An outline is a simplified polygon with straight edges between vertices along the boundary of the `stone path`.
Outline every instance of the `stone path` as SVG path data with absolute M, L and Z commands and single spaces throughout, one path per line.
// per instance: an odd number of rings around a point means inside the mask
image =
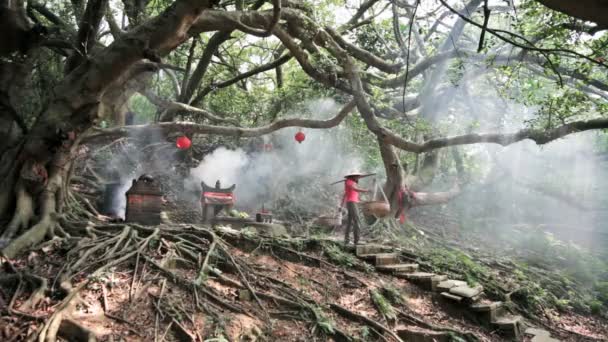
M 483 286 L 470 287 L 466 282 L 460 280 L 448 279 L 448 276 L 424 272 L 420 272 L 418 264 L 401 262 L 399 256 L 392 248 L 381 245 L 365 244 L 367 245 L 358 245 L 353 249 L 356 256 L 374 265 L 379 272 L 389 273 L 397 277 L 404 278 L 426 290 L 436 292 L 443 298 L 470 311 L 481 323 L 490 328 L 497 330 L 503 335 L 516 341 L 524 341 L 524 335 L 531 337 L 534 342 L 559 342 L 559 340 L 550 337 L 550 333 L 545 330 L 532 327 L 525 329 L 527 325 L 522 316 L 512 314 L 504 307 L 502 302 L 493 302 L 484 300 Z

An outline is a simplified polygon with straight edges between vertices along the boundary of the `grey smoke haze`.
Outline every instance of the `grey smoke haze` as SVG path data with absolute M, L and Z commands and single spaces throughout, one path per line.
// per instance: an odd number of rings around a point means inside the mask
M 176 159 L 176 150 L 173 144 L 166 141 L 160 130 L 150 130 L 142 134 L 127 136 L 135 144 L 126 144 L 124 153 L 114 154 L 106 166 L 106 172 L 110 173 L 114 173 L 114 177 L 118 176 L 120 186 L 116 192 L 113 201 L 113 209 L 117 214 L 118 217 L 125 218 L 126 202 L 126 193 L 132 185 L 132 180 L 137 178 L 143 174 L 147 174 L 157 177 L 163 175 L 169 175 L 174 173 L 174 167 Z M 152 158 L 152 147 L 155 147 L 155 154 Z M 115 181 L 118 179 L 111 179 Z
M 305 141 L 299 144 L 293 139 L 299 128 L 287 128 L 249 142 L 253 145 L 272 144 L 272 150 L 249 153 L 242 149 L 230 150 L 221 147 L 205 158 L 198 167 L 191 170 L 191 177 L 186 183 L 187 188 L 197 186 L 202 181 L 211 186 L 219 179 L 224 188 L 236 183 L 237 209 L 252 211 L 260 209 L 264 203 L 266 209 L 272 209 L 276 201 L 288 195 L 293 196 L 297 191 L 297 202 L 294 206 L 313 213 L 335 208 L 338 204 L 341 189 L 339 185 L 329 187 L 329 183 L 341 179 L 346 172 L 359 169 L 362 163 L 351 147 L 350 134 L 343 125 L 330 129 L 322 130 L 302 129 L 306 136 Z M 312 119 L 326 119 L 335 115 L 342 108 L 331 99 L 321 99 L 305 103 L 306 110 Z M 321 198 L 321 192 L 325 190 L 333 191 L 336 195 L 331 198 Z M 297 116 L 305 116 L 307 113 L 301 113 Z
M 472 175 L 472 182 L 464 190 L 461 196 L 450 202 L 446 207 L 459 214 L 461 224 L 474 225 L 489 232 L 521 226 L 539 228 L 559 234 L 560 238 L 588 245 L 594 237 L 592 233 L 601 231 L 608 213 L 608 204 L 604 195 L 608 189 L 608 183 L 603 176 L 608 170 L 606 151 L 599 148 L 599 143 L 606 135 L 600 132 L 586 132 L 568 136 L 543 146 L 537 146 L 533 141 L 524 141 L 505 147 L 493 144 L 481 144 L 457 147 L 467 163 L 468 170 Z M 488 77 L 488 67 L 471 64 L 465 66 L 461 80 L 454 84 L 447 81 L 448 75 L 443 76 L 441 86 L 441 101 L 423 98 L 421 103 L 439 114 L 438 125 L 445 136 L 469 133 L 513 132 L 526 127 L 526 120 L 532 119 L 539 108 L 527 106 L 515 100 L 523 96 L 519 89 L 511 89 L 506 97 L 498 92 L 494 79 Z M 444 179 L 438 178 L 427 190 L 440 190 L 446 187 Z M 427 208 L 429 212 L 437 211 L 441 208 Z M 453 167 L 447 172 L 455 173 Z

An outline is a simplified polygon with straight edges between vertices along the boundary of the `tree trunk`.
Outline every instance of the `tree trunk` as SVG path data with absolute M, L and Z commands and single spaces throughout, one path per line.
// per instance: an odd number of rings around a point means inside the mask
M 171 5 L 160 15 L 131 30 L 72 70 L 54 90 L 55 95 L 22 140 L 14 148 L 3 153 L 2 158 L 10 167 L 5 170 L 4 180 L 1 184 L 0 207 L 0 217 L 8 211 L 12 196 L 16 196 L 12 219 L 2 232 L 0 239 L 1 254 L 11 259 L 27 247 L 40 243 L 47 235 L 53 236 L 58 218 L 61 213 L 69 182 L 69 173 L 72 157 L 78 148 L 81 137 L 100 119 L 100 104 L 104 95 L 113 84 L 124 84 L 134 75 L 130 72 L 142 59 L 158 60 L 159 56 L 165 55 L 188 38 L 188 30 L 202 12 L 211 6 L 209 1 L 185 0 Z M 22 234 L 12 238 L 24 229 Z

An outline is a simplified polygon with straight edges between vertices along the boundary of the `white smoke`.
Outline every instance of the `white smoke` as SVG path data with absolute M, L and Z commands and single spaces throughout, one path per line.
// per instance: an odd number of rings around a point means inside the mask
M 213 186 L 218 179 L 224 188 L 238 182 L 239 173 L 241 169 L 247 165 L 249 161 L 247 155 L 242 149 L 234 150 L 229 150 L 224 147 L 220 147 L 210 154 L 206 156 L 200 164 L 195 168 L 190 170 L 191 177 L 187 180 L 186 186 L 190 187 L 194 186 L 194 182 L 199 185 L 202 180 L 208 185 Z
M 353 150 L 349 131 L 341 125 L 335 128 L 318 130 L 302 129 L 306 136 L 305 141 L 299 144 L 295 141 L 294 136 L 299 130 L 298 128 L 287 128 L 258 139 L 250 139 L 247 150 L 242 149 L 232 150 L 220 148 L 204 158 L 198 166 L 191 170 L 191 177 L 184 183 L 187 188 L 199 186 L 201 180 L 212 187 L 218 179 L 224 188 L 236 183 L 237 209 L 252 211 L 259 210 L 263 205 L 270 210 L 276 201 L 287 196 L 296 198 L 293 205 L 309 211 L 318 213 L 328 206 L 335 207 L 342 189 L 338 186 L 328 187 L 331 182 L 341 179 L 346 172 L 359 169 L 362 164 L 361 160 Z M 329 98 L 306 103 L 303 111 L 315 119 L 327 119 L 337 114 L 341 107 Z M 321 192 L 334 193 L 330 198 L 321 199 Z

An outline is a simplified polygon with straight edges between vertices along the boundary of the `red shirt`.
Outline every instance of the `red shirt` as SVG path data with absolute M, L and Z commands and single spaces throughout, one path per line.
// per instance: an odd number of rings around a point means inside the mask
M 359 194 L 355 189 L 355 187 L 357 183 L 353 180 L 348 178 L 345 182 L 345 189 L 344 202 L 348 203 L 349 202 L 353 202 L 358 203 L 359 201 Z

